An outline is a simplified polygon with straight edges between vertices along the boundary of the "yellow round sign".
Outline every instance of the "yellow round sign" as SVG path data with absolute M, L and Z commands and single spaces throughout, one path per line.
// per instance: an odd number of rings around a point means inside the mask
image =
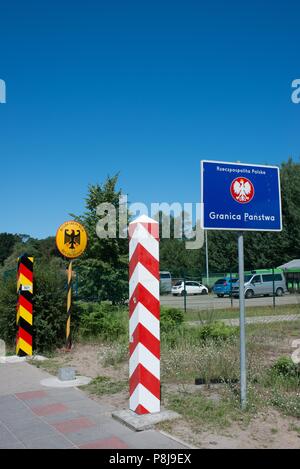
M 56 244 L 58 249 L 62 255 L 70 259 L 74 259 L 82 255 L 86 249 L 88 240 L 87 233 L 84 227 L 79 223 L 75 221 L 68 221 L 61 225 L 58 230 L 56 236 Z

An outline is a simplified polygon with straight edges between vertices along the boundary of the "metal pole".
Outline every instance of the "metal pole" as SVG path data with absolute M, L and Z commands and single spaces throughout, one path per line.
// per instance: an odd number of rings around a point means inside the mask
M 244 241 L 243 232 L 240 232 L 238 236 L 238 247 L 239 269 L 239 295 L 240 317 L 240 391 L 241 407 L 243 411 L 246 407 L 247 403 L 247 389 L 246 366 L 246 352 L 245 329 L 245 303 L 244 280 Z
M 273 308 L 277 307 L 276 306 L 275 295 L 275 285 L 274 268 L 272 268 L 273 284 Z
M 208 239 L 207 230 L 205 230 L 205 237 L 206 253 L 206 274 L 207 286 L 209 289 L 209 265 L 208 248 Z
M 187 298 L 186 289 L 186 276 L 184 272 L 184 312 L 186 315 L 187 307 L 187 300 L 186 296 Z
M 233 307 L 233 303 L 232 288 L 232 270 L 230 270 L 230 294 L 231 304 L 231 308 Z
M 71 350 L 72 345 L 70 328 L 71 326 L 71 320 L 72 300 L 72 261 L 70 261 L 68 269 L 68 283 L 67 304 L 67 314 L 66 335 L 66 348 L 67 350 Z

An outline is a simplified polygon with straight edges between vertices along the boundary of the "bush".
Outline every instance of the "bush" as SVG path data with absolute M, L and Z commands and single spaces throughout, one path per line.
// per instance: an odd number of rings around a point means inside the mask
M 66 277 L 61 268 L 55 261 L 44 266 L 36 263 L 34 267 L 33 325 L 33 352 L 43 352 L 64 344 L 65 340 L 65 336 L 67 315 L 66 310 L 67 298 Z M 14 346 L 17 329 L 16 324 L 16 310 L 17 298 L 15 277 L 0 281 L 0 322 L 1 338 L 5 341 L 7 345 Z M 73 304 L 71 328 L 73 334 L 78 322 L 78 308 Z
M 160 319 L 160 323 L 161 331 L 164 332 L 169 332 L 170 330 L 174 330 L 174 328 L 177 328 L 181 326 L 184 320 L 184 315 L 182 310 L 175 308 L 173 308 L 161 307 Z
M 17 302 L 16 283 L 16 278 L 9 277 L 5 280 L 0 280 L 0 334 L 0 338 L 4 340 L 7 346 L 15 345 L 16 334 L 17 330 L 16 325 L 16 306 Z
M 275 363 L 272 367 L 271 369 L 274 374 L 278 376 L 295 377 L 300 377 L 300 371 L 298 365 L 294 363 L 291 357 L 281 356 Z
M 207 340 L 224 341 L 232 338 L 236 336 L 237 332 L 237 328 L 226 325 L 220 321 L 218 322 L 214 322 L 200 327 L 198 331 L 199 338 L 205 341 Z
M 81 314 L 79 332 L 84 337 L 92 337 L 99 336 L 104 340 L 113 341 L 125 335 L 128 340 L 128 317 L 127 310 L 113 306 L 107 303 L 101 303 L 93 306 L 93 308 L 90 307 Z

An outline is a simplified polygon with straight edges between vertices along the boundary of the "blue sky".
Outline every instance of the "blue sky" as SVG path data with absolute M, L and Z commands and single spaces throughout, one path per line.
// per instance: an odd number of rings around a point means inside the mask
M 107 175 L 120 171 L 120 185 L 132 202 L 200 202 L 200 159 L 211 159 L 266 164 L 279 164 L 290 156 L 298 159 L 300 152 L 300 106 L 291 102 L 291 81 L 300 77 L 300 7 L 297 1 L 209 1 L 126 0 L 28 1 L 2 0 L 0 7 L 0 78 L 5 80 L 7 87 L 7 104 L 0 104 L 1 212 L 0 231 L 28 233 L 37 237 L 54 235 L 58 226 L 67 219 L 70 212 L 81 214 L 88 184 L 104 181 Z

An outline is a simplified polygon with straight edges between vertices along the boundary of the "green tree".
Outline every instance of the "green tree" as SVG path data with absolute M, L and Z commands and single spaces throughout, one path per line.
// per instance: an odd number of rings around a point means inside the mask
M 113 304 L 122 303 L 128 296 L 128 239 L 120 238 L 119 225 L 119 207 L 122 191 L 116 189 L 118 178 L 118 174 L 112 177 L 108 177 L 104 184 L 89 185 L 86 201 L 86 210 L 84 214 L 80 216 L 71 215 L 84 225 L 88 233 L 89 241 L 87 249 L 84 255 L 77 261 L 76 266 L 79 282 L 78 288 L 79 296 L 86 299 L 97 299 L 100 301 L 108 300 L 113 302 Z M 116 238 L 99 238 L 96 231 L 97 224 L 101 218 L 97 213 L 97 207 L 103 203 L 110 203 L 116 208 Z
M 19 241 L 20 241 L 20 237 L 21 236 L 8 233 L 0 233 L 0 265 L 3 265 L 4 261 L 12 254 L 15 244 Z
M 13 246 L 10 254 L 4 261 L 2 267 L 0 264 L 0 274 L 10 274 L 14 275 L 16 271 L 17 267 L 17 261 L 18 257 L 25 253 L 31 254 L 29 255 L 33 257 L 35 262 L 41 261 L 46 264 L 55 258 L 59 259 L 59 253 L 56 248 L 55 239 L 54 237 L 50 237 L 41 240 L 32 238 L 28 236 L 20 235 L 16 235 L 16 241 Z M 63 263 L 64 262 L 60 261 L 61 265 L 63 269 Z

